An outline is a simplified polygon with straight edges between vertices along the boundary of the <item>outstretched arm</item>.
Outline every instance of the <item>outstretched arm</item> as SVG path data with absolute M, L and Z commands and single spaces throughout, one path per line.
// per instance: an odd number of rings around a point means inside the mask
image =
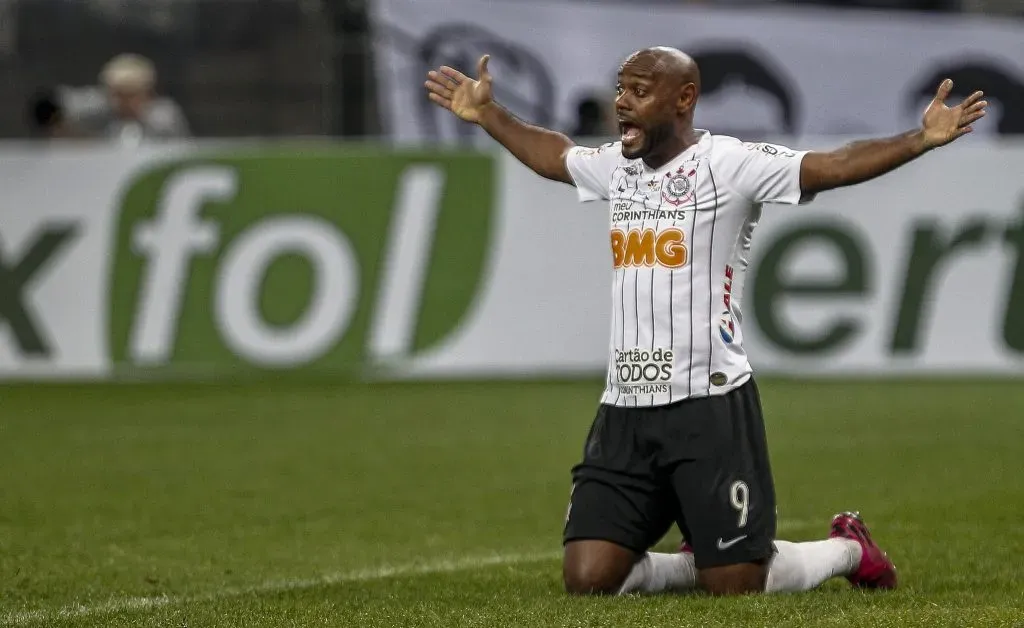
M 924 113 L 921 128 L 889 138 L 857 141 L 831 152 L 810 152 L 803 158 L 800 171 L 800 187 L 806 195 L 863 182 L 887 173 L 938 147 L 945 145 L 972 131 L 971 124 L 985 115 L 986 101 L 982 100 L 983 92 L 977 91 L 955 107 L 947 107 L 944 103 L 953 87 L 953 81 L 946 79 L 940 86 L 935 97 Z
M 575 144 L 563 134 L 525 123 L 517 118 L 493 100 L 492 91 L 492 77 L 486 68 L 490 55 L 485 55 L 479 60 L 478 69 L 479 79 L 475 80 L 448 66 L 443 66 L 438 70 L 429 72 L 425 86 L 431 101 L 451 111 L 462 120 L 477 124 L 510 152 L 520 161 L 539 175 L 552 180 L 574 184 L 566 166 L 566 154 Z
M 566 153 L 575 145 L 568 137 L 560 133 L 525 123 L 493 101 L 483 110 L 480 126 L 524 164 L 543 177 L 572 185 L 573 181 L 566 167 Z

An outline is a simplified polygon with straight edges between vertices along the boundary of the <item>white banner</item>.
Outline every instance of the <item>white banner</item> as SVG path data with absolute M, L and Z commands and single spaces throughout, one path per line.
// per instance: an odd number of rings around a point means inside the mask
M 127 151 L 93 148 L 50 150 L 44 145 L 8 146 L 0 156 L 0 273 L 0 376 L 32 377 L 59 374 L 88 377 L 106 374 L 111 366 L 106 346 L 108 337 L 107 318 L 109 283 L 118 195 L 126 178 L 137 168 L 158 157 L 176 154 L 175 149 Z
M 578 203 L 573 188 L 541 179 L 503 152 L 498 157 L 326 149 L 315 155 L 280 146 L 174 146 L 143 152 L 0 149 L 0 171 L 0 378 L 136 375 L 141 369 L 156 377 L 221 375 L 257 368 L 335 371 L 387 365 L 397 377 L 533 377 L 599 374 L 605 365 L 610 317 L 610 265 L 607 205 Z M 853 188 L 827 193 L 805 207 L 768 206 L 754 236 L 754 254 L 743 297 L 744 339 L 758 372 L 807 376 L 960 373 L 1022 375 L 1024 366 L 1024 141 L 952 146 L 927 155 L 895 173 Z M 782 140 L 798 148 L 825 148 L 843 140 L 803 142 Z M 353 176 L 364 183 L 356 195 L 342 193 Z
M 427 71 L 445 63 L 475 74 L 477 58 L 489 52 L 497 99 L 527 121 L 571 133 L 580 100 L 593 95 L 611 105 L 618 66 L 634 50 L 654 45 L 675 46 L 693 55 L 702 70 L 703 94 L 696 113 L 696 126 L 751 141 L 775 137 L 890 134 L 914 127 L 942 78 L 954 78 L 956 98 L 981 88 L 990 102 L 990 116 L 976 126 L 977 135 L 1024 133 L 1024 21 L 964 16 L 773 7 L 765 8 L 719 9 L 667 3 L 504 0 L 377 0 L 373 6 L 379 86 L 388 132 L 398 141 L 475 141 L 482 137 L 478 130 L 456 121 L 426 100 L 423 82 Z

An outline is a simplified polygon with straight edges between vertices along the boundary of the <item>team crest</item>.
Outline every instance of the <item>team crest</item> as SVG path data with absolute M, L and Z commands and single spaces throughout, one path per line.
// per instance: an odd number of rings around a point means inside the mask
M 664 201 L 674 206 L 680 205 L 692 199 L 694 191 L 694 186 L 690 179 L 696 174 L 696 170 L 692 170 L 686 174 L 681 167 L 677 172 L 666 175 L 667 180 L 662 187 L 662 196 Z

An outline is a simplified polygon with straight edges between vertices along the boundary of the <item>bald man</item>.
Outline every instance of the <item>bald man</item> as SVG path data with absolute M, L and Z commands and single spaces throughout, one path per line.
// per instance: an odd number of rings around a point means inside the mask
M 606 386 L 583 451 L 583 460 L 572 469 L 573 487 L 564 532 L 563 579 L 567 592 L 579 594 L 657 593 L 701 588 L 716 595 L 810 590 L 834 576 L 845 576 L 855 587 L 893 589 L 897 581 L 894 563 L 873 541 L 860 515 L 850 511 L 834 516 L 828 539 L 800 544 L 776 540 L 775 494 L 758 391 L 743 345 L 742 290 L 749 261 L 751 237 L 764 203 L 807 204 L 817 193 L 874 179 L 971 131 L 987 105 L 978 91 L 953 108 L 945 105 L 953 82 L 943 81 L 917 129 L 889 138 L 855 142 L 832 152 L 807 152 L 768 143 L 751 143 L 693 128 L 693 116 L 700 94 L 700 73 L 692 58 L 673 48 L 653 48 L 635 52 L 619 68 L 616 105 L 621 141 L 596 148 L 576 146 L 564 135 L 524 123 L 494 102 L 487 55 L 479 60 L 477 80 L 447 66 L 427 73 L 428 98 L 466 121 L 478 124 L 538 175 L 575 186 L 581 201 L 608 201 L 613 270 L 613 313 Z M 649 552 L 675 522 L 687 541 L 677 554 Z

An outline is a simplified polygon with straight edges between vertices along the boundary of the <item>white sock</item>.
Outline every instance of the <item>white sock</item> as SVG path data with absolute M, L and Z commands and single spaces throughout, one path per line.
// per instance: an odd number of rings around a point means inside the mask
M 776 552 L 770 565 L 766 586 L 767 593 L 810 591 L 833 577 L 847 575 L 855 571 L 859 566 L 862 550 L 857 542 L 849 539 L 834 538 L 820 541 L 797 543 L 782 541 L 775 541 Z
M 695 588 L 697 581 L 697 572 L 692 554 L 680 552 L 672 554 L 648 552 L 636 563 L 620 589 L 618 594 L 639 593 L 653 594 L 657 593 L 689 590 Z

